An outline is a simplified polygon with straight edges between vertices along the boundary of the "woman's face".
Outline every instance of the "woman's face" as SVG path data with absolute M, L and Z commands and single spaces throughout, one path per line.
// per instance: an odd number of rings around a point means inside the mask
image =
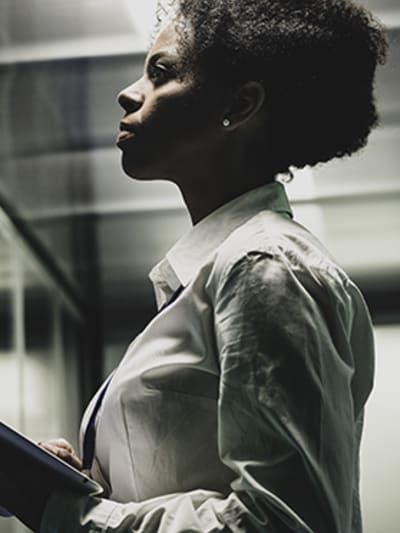
M 210 92 L 201 91 L 196 87 L 191 73 L 182 71 L 178 38 L 174 24 L 170 24 L 158 37 L 147 56 L 143 77 L 119 93 L 118 100 L 125 113 L 120 125 L 121 132 L 118 136 L 117 143 L 122 152 L 122 164 L 126 174 L 139 179 L 168 179 L 178 183 L 197 165 L 204 164 L 218 154 L 217 148 L 222 136 L 221 121 L 223 117 L 221 102 L 215 92 L 210 99 Z

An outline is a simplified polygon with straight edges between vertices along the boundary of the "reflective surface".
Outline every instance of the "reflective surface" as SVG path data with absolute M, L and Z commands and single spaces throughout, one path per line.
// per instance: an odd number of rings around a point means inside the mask
M 76 443 L 76 423 L 80 408 L 78 378 L 82 321 L 29 251 L 1 213 L 0 238 L 0 253 L 1 261 L 0 284 L 1 318 L 0 351 L 0 388 L 1 392 L 0 419 L 20 429 L 35 439 L 44 439 L 67 431 L 69 437 Z M 77 390 L 76 394 L 66 400 L 68 390 Z
M 74 310 L 25 246 L 0 210 L 0 385 L 0 419 L 23 432 L 36 441 L 64 436 L 76 445 L 78 422 L 81 410 L 79 379 L 81 365 L 82 348 L 81 321 Z M 2 533 L 25 530 L 15 521 L 0 519 L 0 529 Z

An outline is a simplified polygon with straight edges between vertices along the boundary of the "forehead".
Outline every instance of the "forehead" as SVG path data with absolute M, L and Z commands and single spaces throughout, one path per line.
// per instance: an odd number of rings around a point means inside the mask
M 176 30 L 176 26 L 174 22 L 170 22 L 165 28 L 161 30 L 154 42 L 149 51 L 149 55 L 151 55 L 165 51 L 171 53 L 177 54 L 179 51 L 178 35 Z

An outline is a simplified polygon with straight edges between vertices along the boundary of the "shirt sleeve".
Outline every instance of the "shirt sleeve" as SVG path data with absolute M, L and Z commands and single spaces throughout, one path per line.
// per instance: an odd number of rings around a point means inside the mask
M 350 319 L 343 310 L 350 306 L 342 299 L 338 306 L 339 296 L 329 295 L 311 274 L 293 270 L 282 257 L 256 252 L 242 258 L 230 267 L 218 285 L 215 297 L 215 331 L 220 361 L 221 375 L 218 417 L 219 452 L 221 459 L 237 476 L 228 495 L 200 490 L 123 504 L 99 498 L 60 493 L 53 495 L 47 506 L 41 529 L 42 533 L 61 532 L 214 533 L 231 531 L 237 533 L 282 533 L 294 531 L 300 533 L 342 533 L 350 530 L 356 444 L 351 379 L 354 371 L 352 356 L 344 341 Z
M 265 520 L 276 518 L 280 528 L 284 524 L 291 531 L 308 531 L 305 524 L 314 532 L 339 533 L 350 531 L 352 516 L 353 497 L 357 482 L 354 475 L 356 457 L 358 452 L 352 383 L 354 372 L 354 358 L 350 342 L 353 305 L 345 286 L 335 270 L 328 272 L 333 265 L 320 265 L 315 269 L 279 252 L 271 254 L 256 251 L 247 255 L 233 265 L 219 291 L 216 308 L 217 339 L 221 363 L 220 410 L 220 450 L 222 461 L 239 474 L 232 486 L 253 515 Z

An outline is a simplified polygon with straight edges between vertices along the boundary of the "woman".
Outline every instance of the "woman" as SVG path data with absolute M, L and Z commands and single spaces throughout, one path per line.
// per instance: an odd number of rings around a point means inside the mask
M 377 120 L 373 97 L 373 82 L 377 63 L 384 60 L 387 45 L 382 30 L 365 10 L 346 0 L 180 0 L 175 21 L 160 33 L 147 57 L 143 78 L 121 92 L 118 99 L 125 112 L 117 141 L 126 174 L 140 180 L 163 178 L 179 186 L 194 226 L 150 273 L 160 311 L 131 345 L 117 369 L 90 404 L 81 426 L 85 465 L 105 489 L 102 499 L 68 493 L 44 494 L 33 484 L 34 501 L 28 513 L 9 500 L 9 505 L 30 526 L 45 532 L 105 531 L 166 532 L 281 532 L 356 533 L 362 531 L 358 491 L 358 458 L 364 406 L 371 389 L 373 377 L 373 342 L 369 314 L 357 287 L 308 231 L 295 222 L 282 184 L 275 181 L 277 174 L 351 154 L 363 146 Z M 67 443 L 59 442 L 45 445 L 77 466 L 81 463 Z

